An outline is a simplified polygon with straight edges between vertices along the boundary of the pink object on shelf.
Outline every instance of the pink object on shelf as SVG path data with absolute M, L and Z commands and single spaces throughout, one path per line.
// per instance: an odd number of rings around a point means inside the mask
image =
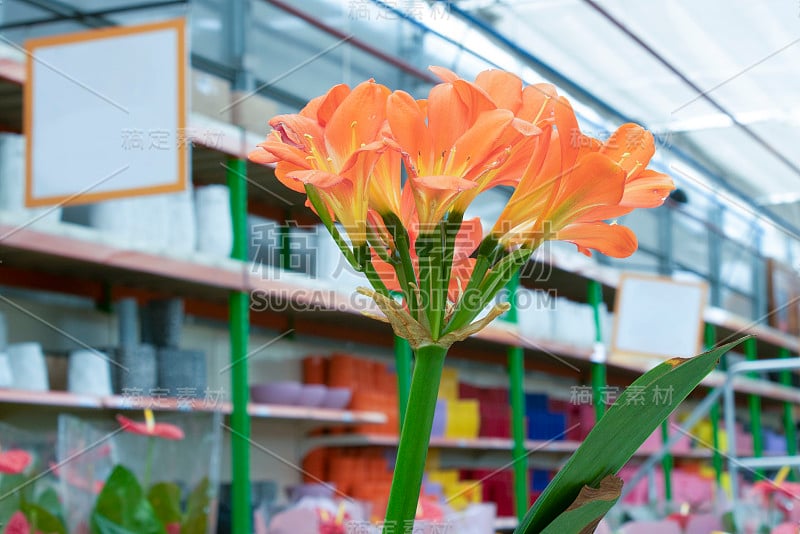
M 350 388 L 330 387 L 327 390 L 321 405 L 323 407 L 333 409 L 345 409 L 350 402 L 352 395 L 352 391 Z
M 287 381 L 254 384 L 250 388 L 251 401 L 255 403 L 271 404 L 296 405 L 302 392 L 302 387 L 299 382 Z
M 301 392 L 296 403 L 301 406 L 316 407 L 321 406 L 325 399 L 327 392 L 327 387 L 323 385 L 311 384 L 307 384 L 301 386 Z
M 692 515 L 689 520 L 685 533 L 686 534 L 707 534 L 711 532 L 723 530 L 723 524 L 720 518 L 712 514 L 699 514 L 697 515 Z
M 620 530 L 621 534 L 681 534 L 681 530 L 677 523 L 668 520 L 666 521 L 635 521 L 624 524 Z
M 712 502 L 714 493 L 713 484 L 713 480 L 701 477 L 694 473 L 687 472 L 681 469 L 675 469 L 672 476 L 673 498 L 674 502 L 688 503 L 695 507 L 699 506 L 705 503 Z

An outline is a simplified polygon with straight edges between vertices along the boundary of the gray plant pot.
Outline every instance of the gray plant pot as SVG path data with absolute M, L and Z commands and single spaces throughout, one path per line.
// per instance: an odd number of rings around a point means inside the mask
M 142 330 L 142 342 L 159 347 L 179 348 L 180 344 L 182 328 L 184 320 L 184 308 L 182 299 L 167 299 L 163 300 L 154 300 L 149 302 L 143 311 L 141 324 Z
M 115 349 L 116 363 L 113 370 L 114 382 L 114 390 L 117 394 L 138 393 L 144 396 L 150 395 L 152 390 L 157 387 L 156 349 L 152 345 L 140 344 L 138 345 L 124 345 Z
M 118 323 L 118 342 L 120 347 L 136 347 L 139 343 L 138 314 L 138 305 L 135 298 L 125 298 L 117 301 L 115 305 Z
M 207 370 L 205 353 L 201 351 L 170 348 L 165 347 L 158 350 L 157 364 L 158 370 L 158 386 L 164 394 L 174 397 L 191 398 L 204 397 L 207 383 Z

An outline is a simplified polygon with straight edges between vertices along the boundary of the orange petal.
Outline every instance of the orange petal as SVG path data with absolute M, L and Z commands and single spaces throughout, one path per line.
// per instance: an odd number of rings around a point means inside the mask
M 517 113 L 519 118 L 535 123 L 541 127 L 546 123 L 551 123 L 554 118 L 554 108 L 558 99 L 557 89 L 553 85 L 541 83 L 528 86 L 523 89 L 521 106 Z
M 613 160 L 618 162 L 629 173 L 638 166 L 642 168 L 647 166 L 655 151 L 653 135 L 641 126 L 631 123 L 627 123 L 618 128 L 603 145 L 600 152 L 608 156 Z
M 274 117 L 269 121 L 269 125 L 277 132 L 282 142 L 301 149 L 305 149 L 308 144 L 305 136 L 307 135 L 316 140 L 321 140 L 323 137 L 323 130 L 316 120 L 297 114 L 287 114 Z
M 452 71 L 444 67 L 438 66 L 428 66 L 429 70 L 435 74 L 444 82 L 452 82 L 461 78 Z
M 444 175 L 426 176 L 415 178 L 412 183 L 415 187 L 432 191 L 437 191 L 458 192 L 474 188 L 478 185 L 472 181 L 463 179 L 456 176 Z
M 574 166 L 577 160 L 580 147 L 581 134 L 575 114 L 568 100 L 564 97 L 559 97 L 554 109 L 555 117 L 555 123 L 557 128 L 560 145 L 560 152 L 562 172 L 566 172 Z
M 514 74 L 504 71 L 495 69 L 491 69 L 479 73 L 474 83 L 488 93 L 492 100 L 498 108 L 508 109 L 516 114 L 522 103 L 522 80 Z
M 247 157 L 249 161 L 252 161 L 253 163 L 265 165 L 272 164 L 277 162 L 281 159 L 269 152 L 262 147 L 257 149 L 250 152 Z
M 309 167 L 308 161 L 306 160 L 307 152 L 288 144 L 279 141 L 275 135 L 271 135 L 266 142 L 259 144 L 260 150 L 253 151 L 247 157 L 257 163 L 272 163 L 280 161 L 287 161 L 299 167 Z
M 454 262 L 466 259 L 473 253 L 480 244 L 483 238 L 483 230 L 479 216 L 475 218 L 464 220 L 461 225 L 455 239 L 454 245 Z
M 330 120 L 334 113 L 351 91 L 347 85 L 343 84 L 339 84 L 331 88 L 321 99 L 317 110 L 315 116 L 321 126 L 325 126 Z
M 290 175 L 295 172 L 308 170 L 308 166 L 300 167 L 287 162 L 282 161 L 277 163 L 275 174 L 276 178 L 286 187 L 300 193 L 305 193 L 305 189 L 303 183 L 289 176 Z
M 504 109 L 496 109 L 484 113 L 479 116 L 473 126 L 468 129 L 464 134 L 455 141 L 447 167 L 448 171 L 461 175 L 466 174 L 470 168 L 482 168 L 489 163 L 488 159 L 497 151 L 499 141 L 504 135 L 506 129 L 514 119 L 513 113 Z
M 605 156 L 595 153 L 591 153 L 579 160 L 574 169 L 562 179 L 561 190 L 548 217 L 556 229 L 569 222 L 578 219 L 586 211 L 601 206 L 613 206 L 618 205 L 623 195 L 625 184 L 625 172 L 620 166 Z
M 431 89 L 428 100 L 428 121 L 427 126 L 430 133 L 432 156 L 436 158 L 445 157 L 457 139 L 467 131 L 473 123 L 472 111 L 465 104 L 452 84 L 440 84 Z
M 675 187 L 674 183 L 668 175 L 647 169 L 638 174 L 627 182 L 621 204 L 625 206 L 648 208 L 656 207 L 662 205 L 665 199 Z
M 395 291 L 400 291 L 401 289 L 395 270 L 390 264 L 384 261 L 372 250 L 372 263 L 374 268 L 378 275 L 387 287 L 387 289 Z
M 287 178 L 298 181 L 303 184 L 310 184 L 320 189 L 328 189 L 339 184 L 345 179 L 342 175 L 334 174 L 319 170 L 310 170 L 304 169 L 287 173 Z
M 556 239 L 574 243 L 582 253 L 591 256 L 590 248 L 596 250 L 608 256 L 619 258 L 628 257 L 636 251 L 638 244 L 635 234 L 629 228 L 619 225 L 611 225 L 599 222 L 581 223 L 568 226 L 557 233 Z
M 401 210 L 401 169 L 400 154 L 393 150 L 388 150 L 381 154 L 372 171 L 372 176 L 369 182 L 369 203 L 371 208 L 382 214 L 393 213 L 400 216 Z
M 478 186 L 475 182 L 454 176 L 444 175 L 446 176 L 426 176 L 410 179 L 414 193 L 414 198 L 421 228 L 429 228 L 438 223 L 453 204 L 461 192 Z
M 468 112 L 471 124 L 475 121 L 481 113 L 492 110 L 497 109 L 498 107 L 487 92 L 474 83 L 464 80 L 455 80 L 452 85 Z
M 398 149 L 407 154 L 413 166 L 408 170 L 413 176 L 419 172 L 419 166 L 427 168 L 433 163 L 429 161 L 430 153 L 430 134 L 426 126 L 426 116 L 412 96 L 403 91 L 395 91 L 389 96 L 387 106 L 387 117 L 393 138 Z
M 329 154 L 337 164 L 341 164 L 363 144 L 368 144 L 378 140 L 386 115 L 386 103 L 390 92 L 385 86 L 371 82 L 363 82 L 353 89 L 335 110 L 325 129 L 325 141 Z

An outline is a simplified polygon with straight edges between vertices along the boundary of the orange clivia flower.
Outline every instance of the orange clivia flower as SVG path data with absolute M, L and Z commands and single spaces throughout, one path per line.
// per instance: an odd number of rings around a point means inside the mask
M 248 156 L 251 161 L 263 164 L 277 163 L 275 175 L 284 185 L 298 192 L 304 192 L 307 185 L 313 186 L 319 193 L 328 210 L 346 229 L 354 244 L 363 244 L 366 239 L 366 216 L 369 203 L 370 182 L 381 152 L 386 149 L 381 133 L 385 123 L 387 99 L 390 91 L 382 85 L 367 80 L 351 90 L 345 85 L 337 85 L 324 95 L 312 100 L 300 113 L 276 116 L 268 122 L 273 130 L 264 143 Z
M 557 95 L 555 87 L 550 84 L 534 84 L 523 87 L 523 82 L 518 76 L 502 70 L 492 69 L 479 72 L 474 82 L 466 82 L 451 71 L 442 67 L 430 67 L 443 81 L 453 83 L 461 95 L 469 93 L 463 88 L 471 84 L 471 91 L 478 91 L 488 99 L 496 108 L 510 111 L 517 120 L 517 125 L 524 125 L 530 123 L 540 130 L 536 135 L 527 135 L 520 139 L 515 129 L 506 129 L 505 137 L 498 142 L 504 151 L 504 163 L 481 176 L 478 186 L 460 195 L 453 211 L 463 211 L 470 202 L 482 191 L 500 185 L 516 187 L 525 169 L 532 158 L 539 159 L 543 158 L 547 151 Z
M 634 124 L 625 124 L 604 143 L 581 133 L 569 102 L 561 96 L 555 107 L 555 127 L 546 156 L 542 159 L 532 158 L 515 191 L 491 233 L 504 244 L 534 247 L 547 240 L 564 240 L 574 243 L 582 253 L 589 255 L 592 248 L 612 257 L 627 257 L 637 249 L 637 238 L 628 228 L 605 221 L 628 213 L 638 207 L 655 207 L 661 205 L 674 186 L 669 176 L 646 169 L 654 151 L 653 135 Z
M 515 116 L 513 111 L 498 107 L 488 94 L 474 83 L 456 78 L 433 87 L 426 100 L 416 100 L 405 91 L 396 91 L 388 98 L 387 115 L 390 134 L 387 143 L 402 154 L 419 215 L 420 225 L 424 228 L 437 224 L 450 211 L 462 213 L 479 192 L 508 181 L 505 169 L 515 148 L 529 138 L 540 134 L 541 130 L 532 123 Z

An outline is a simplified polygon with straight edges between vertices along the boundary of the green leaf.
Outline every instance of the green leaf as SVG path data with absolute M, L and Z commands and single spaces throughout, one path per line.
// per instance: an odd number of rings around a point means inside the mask
M 533 534 L 540 533 L 574 502 L 584 486 L 597 487 L 604 478 L 617 473 L 627 462 L 639 447 L 715 366 L 721 356 L 748 338 L 743 338 L 689 359 L 675 358 L 665 361 L 636 380 L 617 400 L 595 426 L 578 449 L 559 472 L 526 515 L 515 532 L 519 534 Z M 654 398 L 660 391 L 663 396 L 654 403 Z
M 145 497 L 144 493 L 135 476 L 131 471 L 118 464 L 107 479 L 102 491 L 98 496 L 90 519 L 91 533 L 96 534 L 120 534 L 124 533 L 149 534 L 165 534 L 164 528 L 158 519 L 152 507 Z
M 62 524 L 65 524 L 63 511 L 63 507 L 56 489 L 52 487 L 49 487 L 41 493 L 36 500 L 36 504 L 50 514 L 59 519 Z
M 22 475 L 0 474 L 0 498 L 0 515 L 0 524 L 6 525 L 15 512 L 19 510 L 22 494 L 17 490 L 25 484 L 26 477 Z
M 194 488 L 188 498 L 185 519 L 181 526 L 181 534 L 205 534 L 207 527 L 207 519 L 210 503 L 210 484 L 208 478 L 203 478 Z
M 43 534 L 66 534 L 66 529 L 62 521 L 57 517 L 49 512 L 44 508 L 36 504 L 30 503 L 25 503 L 20 506 L 20 510 L 24 513 L 30 525 L 35 527 L 30 530 L 37 531 Z
M 622 480 L 615 476 L 608 476 L 601 481 L 598 489 L 585 486 L 581 490 L 577 498 L 567 510 L 559 516 L 543 530 L 541 534 L 560 534 L 569 533 L 592 534 L 600 521 L 616 502 L 620 496 L 623 484 Z
M 180 507 L 181 491 L 178 485 L 174 483 L 164 482 L 153 485 L 148 494 L 148 500 L 154 511 L 157 518 L 165 525 L 172 523 L 180 523 L 182 519 L 181 511 Z

